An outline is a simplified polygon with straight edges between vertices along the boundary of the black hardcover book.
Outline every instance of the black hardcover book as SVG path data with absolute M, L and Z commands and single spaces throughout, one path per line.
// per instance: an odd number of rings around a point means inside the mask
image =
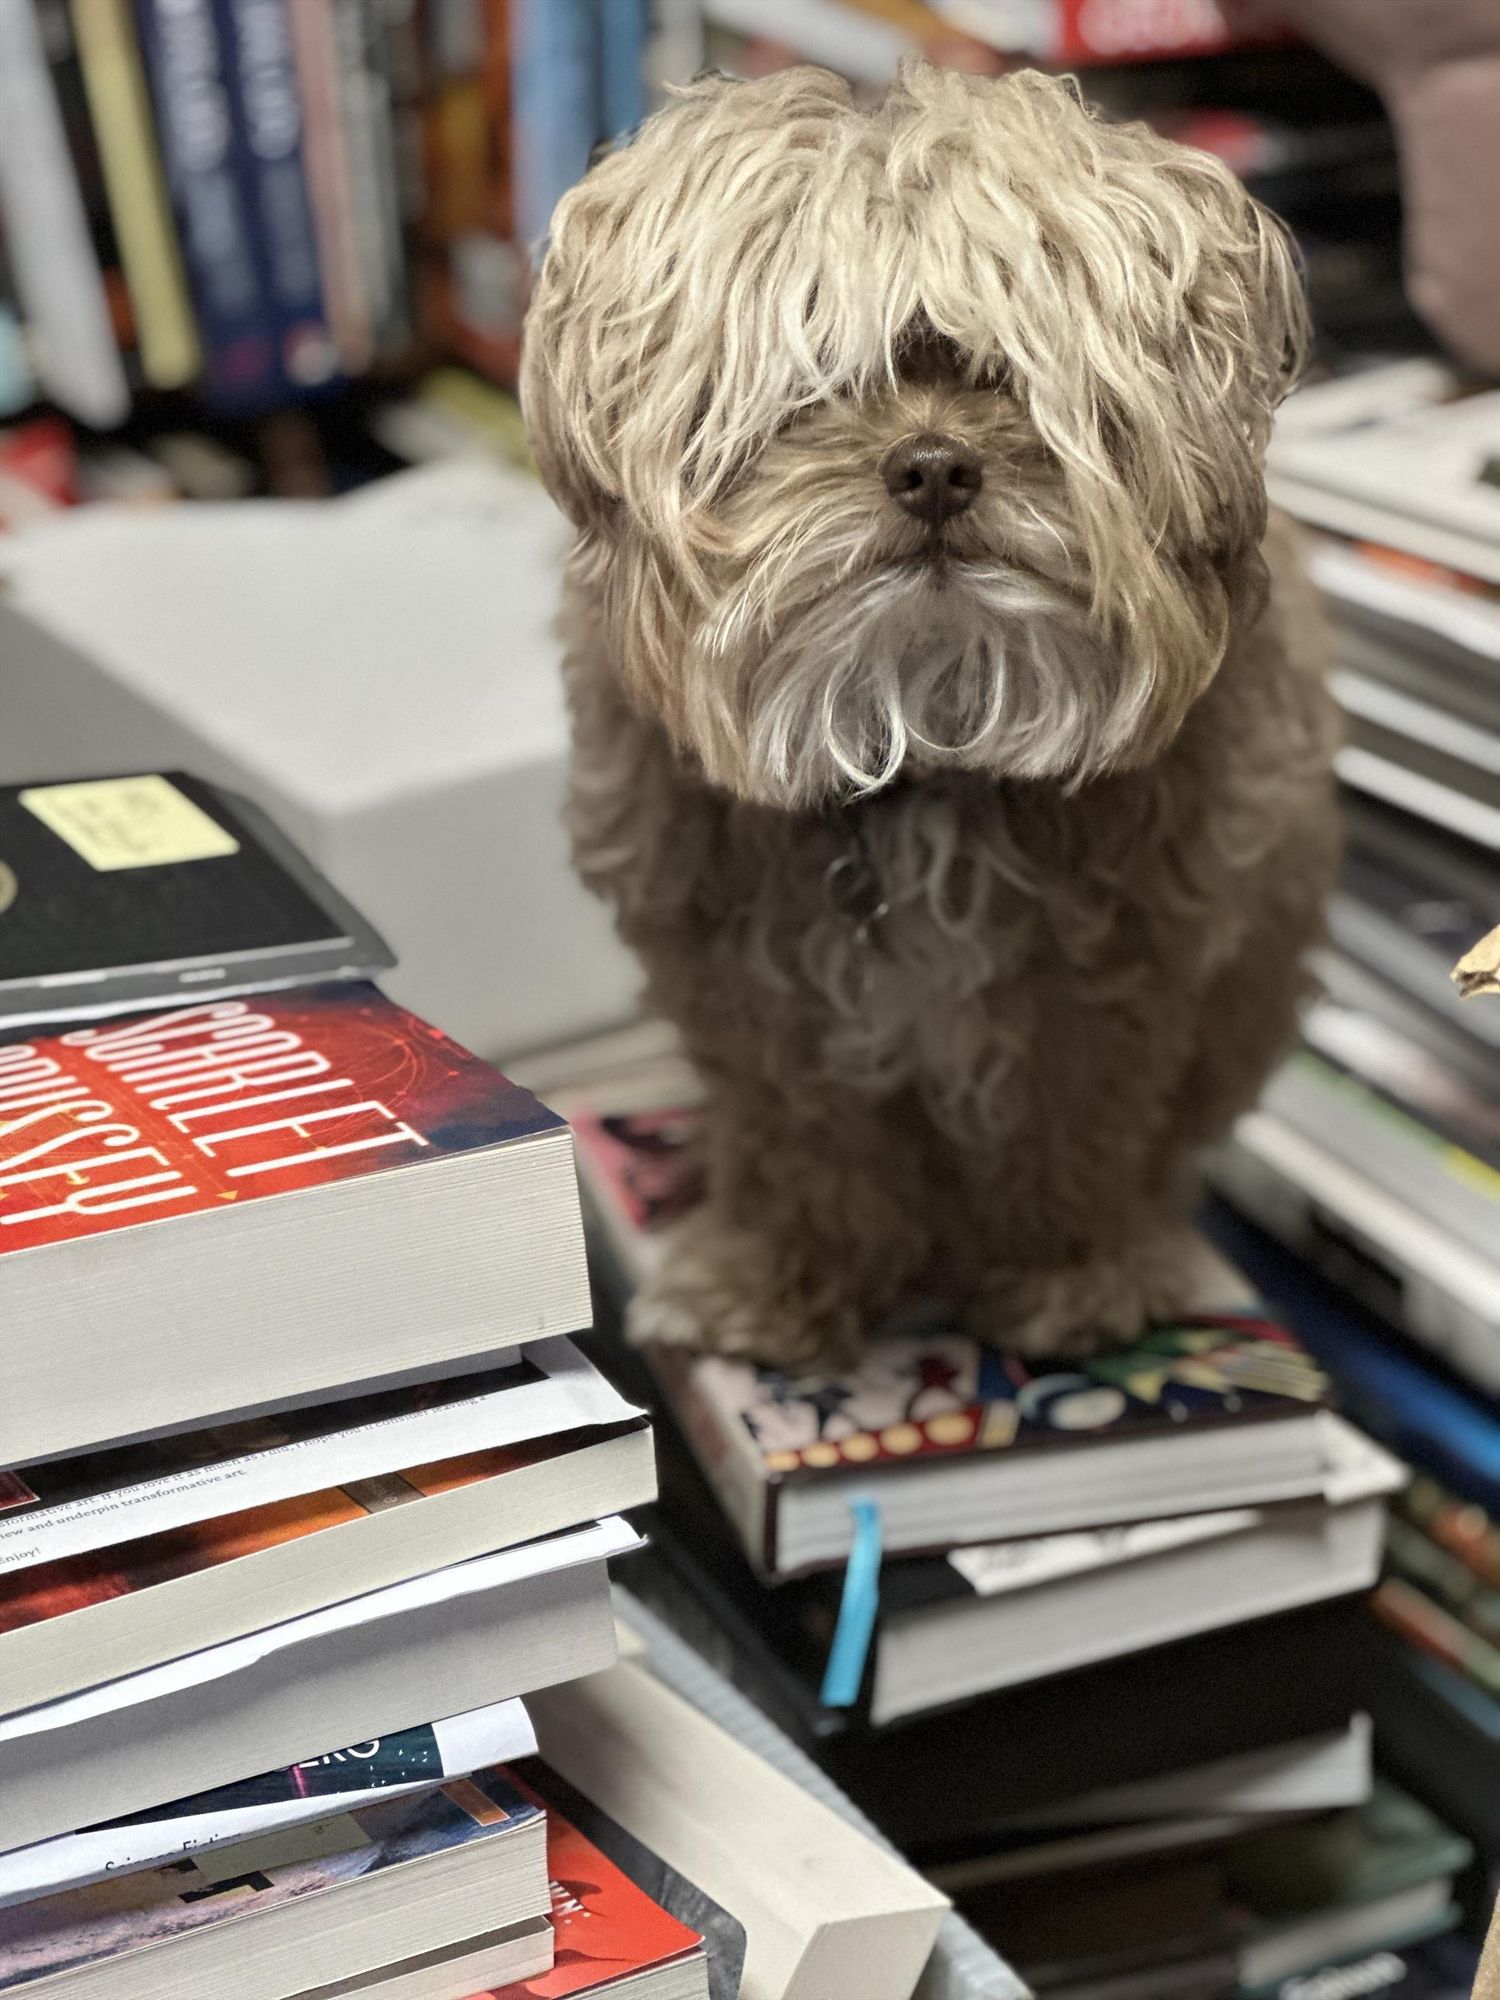
M 0 1023 L 104 1014 L 344 978 L 365 978 L 394 964 L 393 954 L 373 928 L 252 804 L 185 774 L 172 772 L 0 788 Z
M 1368 1629 L 1360 1600 L 1339 1600 L 1174 1642 L 872 1729 L 861 1711 L 830 1710 L 818 1700 L 837 1583 L 819 1577 L 769 1590 L 756 1581 L 695 1465 L 663 1415 L 656 1424 L 661 1501 L 641 1519 L 652 1545 L 635 1559 L 631 1582 L 638 1595 L 814 1758 L 900 1849 L 932 1861 L 988 1840 L 1002 1821 L 1092 1791 L 1343 1728 L 1363 1700 L 1362 1644 Z M 901 1598 L 934 1588 L 933 1564 L 890 1564 L 881 1589 Z M 939 1841 L 930 1808 L 934 1795 L 944 1800 Z

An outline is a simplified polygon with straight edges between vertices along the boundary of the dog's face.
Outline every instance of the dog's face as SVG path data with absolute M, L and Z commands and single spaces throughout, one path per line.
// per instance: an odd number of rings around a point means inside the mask
M 1257 580 L 1265 507 L 1261 463 L 1270 417 L 1300 353 L 1301 299 L 1282 233 L 1213 159 L 1090 117 L 1070 88 L 1033 74 L 986 82 L 917 65 L 868 113 L 826 72 L 794 70 L 754 84 L 696 84 L 562 202 L 527 327 L 522 396 L 542 475 L 582 531 L 581 559 L 604 587 L 610 653 L 626 684 L 718 784 L 772 804 L 806 806 L 943 766 L 1075 782 L 1157 755 L 1220 664 L 1233 608 Z

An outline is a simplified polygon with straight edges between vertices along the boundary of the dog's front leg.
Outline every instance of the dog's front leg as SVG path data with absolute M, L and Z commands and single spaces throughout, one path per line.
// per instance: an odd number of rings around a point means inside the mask
M 704 1205 L 673 1230 L 662 1265 L 633 1302 L 630 1325 L 633 1337 L 683 1343 L 721 1353 L 746 1354 L 778 1366 L 849 1365 L 857 1358 L 872 1326 L 929 1263 L 931 1241 L 914 1121 L 898 1101 L 883 1106 L 838 1094 L 785 1096 L 761 1079 L 737 1077 L 718 1083 L 707 1113 L 708 1191 Z

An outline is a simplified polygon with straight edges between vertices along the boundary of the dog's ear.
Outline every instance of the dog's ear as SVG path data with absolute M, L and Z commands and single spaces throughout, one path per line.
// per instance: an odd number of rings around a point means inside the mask
M 691 569 L 698 516 L 754 450 L 824 387 L 826 328 L 839 292 L 864 293 L 863 316 L 879 329 L 885 309 L 882 287 L 870 298 L 857 232 L 849 233 L 847 267 L 830 283 L 825 263 L 828 209 L 849 190 L 840 166 L 867 145 L 867 121 L 854 112 L 848 85 L 826 72 L 799 68 L 748 84 L 707 76 L 680 90 L 628 144 L 605 156 L 559 205 L 527 320 L 521 395 L 539 468 L 555 496 L 581 527 L 601 529 L 619 502 L 670 548 L 680 569 Z
M 1163 442 L 1174 443 L 1175 476 L 1154 513 L 1231 559 L 1249 541 L 1258 541 L 1263 528 L 1263 460 L 1275 410 L 1299 374 L 1307 353 L 1308 329 L 1300 266 L 1288 233 L 1278 219 L 1252 199 L 1232 170 L 1206 155 L 1174 147 L 1161 164 L 1163 184 L 1178 195 L 1165 209 L 1185 240 L 1172 248 L 1164 270 L 1180 288 L 1180 312 L 1164 321 L 1158 354 L 1163 372 Z

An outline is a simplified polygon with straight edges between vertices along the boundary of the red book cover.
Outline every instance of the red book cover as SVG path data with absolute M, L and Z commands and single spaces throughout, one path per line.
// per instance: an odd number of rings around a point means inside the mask
M 348 1180 L 532 1137 L 562 1123 L 524 1090 L 369 985 L 342 983 L 91 1022 L 56 1034 L 19 1030 L 0 1036 L 0 1252 L 42 1249 L 112 1230 Z
M 519 1792 L 545 1809 L 547 1817 L 547 1865 L 551 1891 L 555 1951 L 553 1968 L 528 1980 L 471 1996 L 471 2000 L 560 2000 L 561 1996 L 599 1992 L 701 1948 L 702 1937 L 657 1905 L 539 1790 L 535 1790 L 510 1769 L 506 1775 Z

